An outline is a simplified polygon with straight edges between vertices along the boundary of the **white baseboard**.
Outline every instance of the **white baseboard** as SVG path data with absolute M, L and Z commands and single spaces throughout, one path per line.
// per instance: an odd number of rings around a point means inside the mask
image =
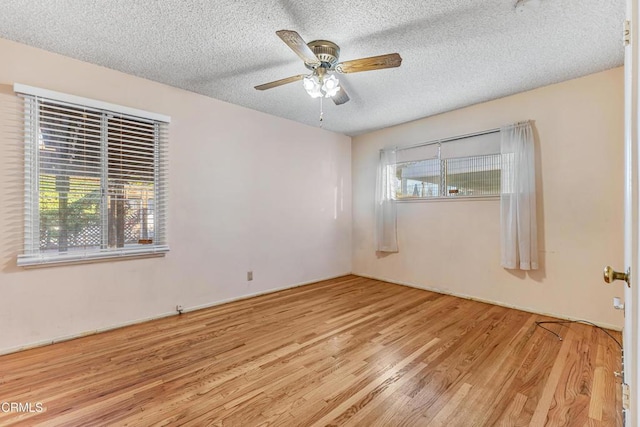
M 577 318 L 561 314 L 537 310 L 529 307 L 525 307 L 487 299 L 427 286 L 422 286 L 412 283 L 381 277 L 377 277 L 360 273 L 346 272 L 345 273 L 323 278 L 297 283 L 291 285 L 273 288 L 258 292 L 199 305 L 184 308 L 183 313 L 209 308 L 228 303 L 247 299 L 280 291 L 294 288 L 349 275 L 353 275 L 419 289 L 495 305 L 519 310 L 536 314 L 568 320 L 586 320 L 606 329 L 621 331 L 621 327 L 606 323 Z M 127 322 L 123 322 L 102 328 L 30 343 L 22 346 L 0 350 L 0 355 L 8 354 L 65 341 L 81 337 L 95 334 L 171 316 L 179 314 L 173 311 Z
M 579 318 L 556 313 L 542 311 L 528 307 L 520 306 L 503 302 L 481 298 L 469 295 L 431 287 L 418 285 L 413 283 L 405 282 L 383 277 L 378 277 L 354 272 L 350 274 L 376 280 L 383 281 L 391 283 L 414 288 L 457 297 L 461 298 L 490 304 L 514 309 L 540 315 L 558 318 L 559 319 L 577 321 L 584 320 L 606 329 L 618 331 L 623 330 L 620 326 L 597 321 L 593 321 L 589 319 Z
M 334 276 L 308 281 L 298 283 L 291 285 L 274 288 L 254 293 L 226 299 L 191 307 L 183 309 L 183 312 L 189 312 L 209 308 L 228 303 L 247 299 L 280 291 L 290 289 L 337 278 L 353 274 L 349 272 L 347 273 L 341 274 Z
M 78 338 L 125 327 L 171 316 L 179 314 L 175 311 L 163 313 L 156 315 L 131 321 L 119 323 L 102 328 L 69 335 L 56 337 L 52 339 L 43 340 L 16 347 L 4 349 L 0 349 L 0 355 L 4 355 L 43 346 Z M 347 272 L 346 273 L 318 279 L 302 282 L 249 294 L 242 295 L 237 297 L 216 301 L 196 306 L 186 307 L 183 309 L 183 313 L 204 309 L 236 301 L 252 298 L 258 296 L 294 288 L 349 275 L 352 273 Z
M 8 354 L 30 349 L 78 338 L 112 330 L 153 320 L 159 319 L 173 315 L 177 315 L 177 312 L 168 312 L 149 317 L 138 319 L 132 321 L 124 322 L 101 328 L 63 336 L 61 336 L 50 339 L 33 342 L 22 346 L 5 349 L 0 350 L 0 355 Z

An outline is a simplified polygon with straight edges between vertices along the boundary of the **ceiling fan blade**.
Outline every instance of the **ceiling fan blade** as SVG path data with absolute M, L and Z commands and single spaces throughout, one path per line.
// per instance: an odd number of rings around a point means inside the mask
M 350 99 L 348 95 L 345 90 L 344 85 L 340 84 L 340 89 L 337 93 L 337 94 L 332 97 L 333 102 L 337 105 L 341 105 L 349 101 Z
M 389 54 L 341 62 L 335 66 L 335 70 L 340 73 L 351 73 L 398 67 L 401 65 L 402 59 L 398 53 Z
M 299 34 L 297 32 L 288 30 L 281 30 L 275 32 L 306 64 L 312 66 L 312 67 L 319 66 L 321 63 Z
M 299 75 L 293 76 L 275 81 L 264 84 L 257 86 L 255 86 L 255 89 L 260 90 L 265 90 L 283 85 L 297 81 L 301 80 L 305 77 L 304 73 Z

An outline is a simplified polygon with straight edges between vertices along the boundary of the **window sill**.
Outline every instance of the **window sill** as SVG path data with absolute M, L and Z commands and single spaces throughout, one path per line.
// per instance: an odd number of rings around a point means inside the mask
M 112 261 L 159 257 L 163 257 L 169 250 L 169 246 L 158 246 L 151 248 L 146 248 L 143 250 L 137 249 L 132 249 L 120 251 L 102 252 L 86 252 L 70 253 L 62 255 L 47 256 L 42 254 L 26 255 L 18 255 L 17 265 L 28 269 L 58 266 Z
M 440 197 L 431 197 L 427 198 L 417 197 L 408 197 L 400 199 L 396 199 L 396 202 L 403 203 L 430 202 L 457 201 L 500 201 L 500 195 L 492 195 L 490 196 L 462 196 Z

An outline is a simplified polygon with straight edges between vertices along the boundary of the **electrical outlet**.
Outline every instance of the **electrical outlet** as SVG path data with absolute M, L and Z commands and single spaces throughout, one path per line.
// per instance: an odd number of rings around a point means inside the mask
M 252 281 L 253 279 L 253 271 L 248 271 L 247 274 L 247 281 Z
M 624 305 L 619 297 L 614 297 L 613 300 L 613 307 L 618 310 L 624 310 Z

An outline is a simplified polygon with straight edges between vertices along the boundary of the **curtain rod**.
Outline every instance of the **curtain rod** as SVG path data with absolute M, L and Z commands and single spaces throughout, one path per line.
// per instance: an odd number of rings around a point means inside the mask
M 496 133 L 500 132 L 500 128 L 496 128 L 462 135 L 461 135 L 439 139 L 417 144 L 395 148 L 396 151 L 402 151 L 408 149 L 437 144 L 449 142 L 458 140 L 480 136 L 490 134 Z M 385 149 L 380 150 L 384 151 Z

